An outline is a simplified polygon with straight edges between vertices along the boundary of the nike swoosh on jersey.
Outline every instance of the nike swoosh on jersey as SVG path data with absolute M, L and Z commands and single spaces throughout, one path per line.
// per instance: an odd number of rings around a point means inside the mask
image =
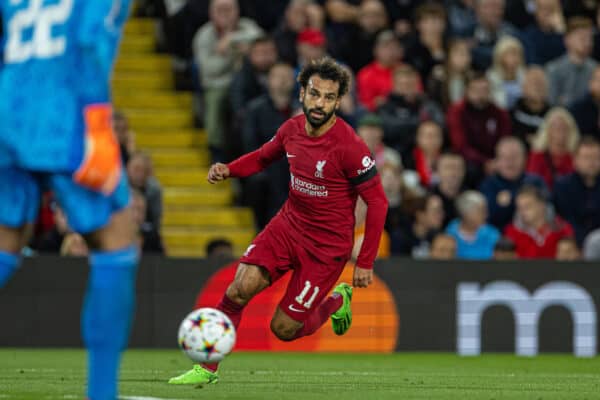
M 291 155 L 293 154 L 286 153 L 287 158 L 292 158 L 297 156 L 295 155 Z
M 296 309 L 293 304 L 291 304 L 288 306 L 289 310 L 296 312 L 305 312 L 305 310 L 301 309 Z

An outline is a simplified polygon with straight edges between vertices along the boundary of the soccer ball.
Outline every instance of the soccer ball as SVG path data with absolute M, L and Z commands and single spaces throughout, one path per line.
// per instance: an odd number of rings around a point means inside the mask
M 236 334 L 234 326 L 230 319 L 226 315 L 220 311 L 212 308 L 200 308 L 192 312 L 184 319 L 180 325 L 178 335 L 178 340 L 179 346 L 188 357 L 195 362 L 206 363 L 213 363 L 220 362 L 233 349 L 236 339 Z

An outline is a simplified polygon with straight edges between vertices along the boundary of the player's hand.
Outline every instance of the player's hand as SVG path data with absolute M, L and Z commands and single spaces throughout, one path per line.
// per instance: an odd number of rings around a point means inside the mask
M 365 288 L 369 286 L 372 282 L 373 278 L 373 269 L 365 269 L 357 266 L 356 265 L 354 269 L 353 282 L 353 287 Z
M 207 179 L 209 183 L 214 184 L 218 182 L 222 181 L 229 177 L 230 173 L 228 166 L 222 163 L 215 163 L 210 167 Z

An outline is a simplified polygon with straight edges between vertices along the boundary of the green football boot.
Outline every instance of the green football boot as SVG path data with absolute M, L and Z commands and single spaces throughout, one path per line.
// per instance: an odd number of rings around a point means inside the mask
M 351 303 L 353 288 L 346 283 L 341 283 L 332 291 L 341 295 L 343 299 L 343 304 L 338 310 L 331 315 L 331 319 L 334 333 L 337 335 L 344 335 L 350 327 L 352 322 L 352 313 L 350 303 Z
M 195 364 L 192 369 L 179 376 L 171 378 L 168 382 L 169 384 L 180 385 L 191 385 L 212 384 L 216 384 L 218 381 L 218 376 L 217 372 L 212 372 L 204 368 L 201 365 Z

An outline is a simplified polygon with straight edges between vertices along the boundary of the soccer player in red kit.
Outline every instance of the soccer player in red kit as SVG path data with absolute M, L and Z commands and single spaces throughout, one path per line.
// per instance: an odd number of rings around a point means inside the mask
M 259 172 L 278 159 L 286 156 L 290 167 L 289 198 L 278 213 L 255 239 L 242 257 L 234 279 L 216 308 L 228 315 L 236 327 L 239 325 L 244 307 L 257 294 L 291 270 L 293 274 L 286 291 L 272 318 L 271 330 L 280 340 L 289 341 L 312 334 L 331 317 L 334 332 L 341 336 L 349 329 L 352 319 L 350 306 L 352 287 L 345 283 L 338 285 L 330 296 L 326 296 L 337 281 L 350 257 L 353 245 L 354 213 L 357 197 L 361 197 L 368 206 L 364 241 L 355 265 L 353 280 L 353 287 L 367 287 L 372 281 L 372 270 L 384 224 L 387 210 L 387 201 L 370 151 L 350 126 L 335 114 L 341 98 L 348 91 L 349 77 L 345 70 L 331 59 L 325 58 L 307 64 L 297 77 L 301 87 L 300 96 L 304 113 L 288 120 L 279 129 L 273 138 L 259 149 L 243 156 L 229 164 L 216 163 L 209 169 L 208 182 L 215 183 L 231 177 L 246 177 Z M 171 384 L 188 384 L 211 383 L 218 381 L 217 364 L 204 364 L 170 380 Z

